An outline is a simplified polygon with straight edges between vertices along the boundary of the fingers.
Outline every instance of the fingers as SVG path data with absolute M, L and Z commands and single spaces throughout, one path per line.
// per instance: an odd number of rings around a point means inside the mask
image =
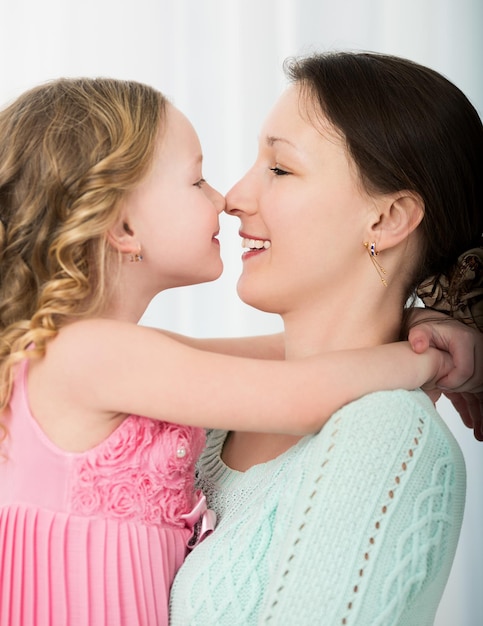
M 456 360 L 456 356 L 454 356 L 454 368 L 445 376 L 438 381 L 438 387 L 444 391 L 465 392 L 470 391 L 468 392 L 476 393 L 483 390 L 476 378 L 474 367 L 474 357 L 469 355 L 464 356 L 464 360 L 460 357 L 459 363 Z
M 430 376 L 422 386 L 422 388 L 431 398 L 434 402 L 435 397 L 437 400 L 442 391 L 439 387 L 439 381 L 449 375 L 454 368 L 453 360 L 449 352 L 440 350 L 430 347 L 420 358 L 424 358 L 431 359 L 432 367 Z
M 455 409 L 459 414 L 465 426 L 471 429 L 473 428 L 473 420 L 466 401 L 462 394 L 458 393 L 445 393 L 446 397 L 450 400 L 453 405 Z
M 445 394 L 452 403 L 455 409 L 459 414 L 465 426 L 473 430 L 475 438 L 479 441 L 483 441 L 483 393 L 473 394 L 475 393 L 453 393 L 447 392 Z
M 413 327 L 409 330 L 408 339 L 410 344 L 413 351 L 418 354 L 422 353 L 426 351 L 430 345 L 431 338 L 432 334 L 431 326 L 427 324 L 422 324 Z
M 434 405 L 438 401 L 441 396 L 441 391 L 440 391 L 436 389 L 431 389 L 429 390 L 425 390 L 425 392 L 429 397 L 433 403 Z
M 476 342 L 471 346 L 456 346 L 450 349 L 454 362 L 454 368 L 443 378 L 438 382 L 438 386 L 444 391 L 469 392 L 472 394 L 479 394 L 483 392 L 483 346 Z M 479 340 L 483 340 L 483 334 Z
M 483 441 L 483 333 L 461 323 L 451 320 L 444 322 L 429 319 L 412 327 L 409 332 L 408 340 L 414 352 L 422 353 L 433 347 L 443 351 L 447 356 L 451 356 L 453 363 L 443 374 L 436 384 L 436 388 L 443 391 L 450 400 L 466 426 L 473 430 L 475 438 L 479 441 Z M 426 385 L 428 389 L 434 389 L 434 383 Z
M 417 325 L 410 329 L 408 340 L 413 350 L 417 353 L 422 353 L 430 347 L 434 347 L 449 353 L 453 359 L 454 367 L 438 382 L 438 386 L 445 391 L 466 392 L 478 393 L 483 391 L 483 334 L 459 322 L 453 321 L 447 322 L 425 322 Z

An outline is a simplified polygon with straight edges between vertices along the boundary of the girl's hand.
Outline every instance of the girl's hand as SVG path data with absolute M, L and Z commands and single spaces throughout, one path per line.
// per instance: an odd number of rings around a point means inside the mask
M 483 441 L 483 333 L 461 323 L 447 318 L 441 321 L 426 321 L 412 327 L 409 332 L 408 340 L 413 350 L 417 353 L 423 353 L 430 347 L 435 347 L 450 354 L 454 365 L 447 374 L 437 381 L 436 388 L 445 394 L 450 400 L 466 426 L 474 431 L 474 435 L 477 440 Z M 429 394 L 434 401 L 436 395 L 433 389 Z

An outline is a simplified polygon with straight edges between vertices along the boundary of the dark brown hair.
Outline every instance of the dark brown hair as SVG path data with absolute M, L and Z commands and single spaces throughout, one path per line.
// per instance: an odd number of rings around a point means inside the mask
M 422 236 L 419 262 L 408 289 L 408 298 L 421 281 L 429 276 L 449 273 L 457 258 L 466 251 L 482 245 L 483 219 L 483 178 L 481 168 L 483 157 L 483 127 L 478 113 L 460 89 L 436 71 L 402 58 L 375 53 L 330 52 L 286 61 L 285 70 L 288 77 L 301 86 L 302 92 L 320 107 L 320 111 L 343 135 L 349 152 L 358 168 L 364 186 L 368 192 L 388 193 L 402 190 L 413 191 L 423 199 L 425 214 L 418 231 Z

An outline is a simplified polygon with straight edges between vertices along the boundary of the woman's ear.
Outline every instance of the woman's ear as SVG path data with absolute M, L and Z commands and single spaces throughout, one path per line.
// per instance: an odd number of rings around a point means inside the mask
M 124 254 L 128 253 L 129 254 L 137 253 L 140 249 L 140 245 L 129 225 L 129 224 L 125 216 L 122 216 L 113 227 L 110 228 L 107 233 L 107 239 L 114 249 Z
M 410 234 L 414 232 L 421 222 L 424 216 L 424 203 L 422 199 L 418 194 L 407 191 L 402 191 L 395 195 L 385 195 L 377 205 L 378 213 L 377 219 L 372 222 L 369 235 L 368 236 L 369 240 L 377 242 L 377 249 L 380 251 L 395 247 L 400 243 L 408 238 Z

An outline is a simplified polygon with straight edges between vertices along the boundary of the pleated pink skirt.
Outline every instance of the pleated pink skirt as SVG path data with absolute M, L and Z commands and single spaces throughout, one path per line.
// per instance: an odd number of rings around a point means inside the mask
M 191 534 L 188 529 L 169 527 L 146 526 L 139 523 L 77 516 L 19 505 L 0 508 L 0 626 L 167 626 L 169 591 L 175 575 L 186 555 L 186 542 Z

